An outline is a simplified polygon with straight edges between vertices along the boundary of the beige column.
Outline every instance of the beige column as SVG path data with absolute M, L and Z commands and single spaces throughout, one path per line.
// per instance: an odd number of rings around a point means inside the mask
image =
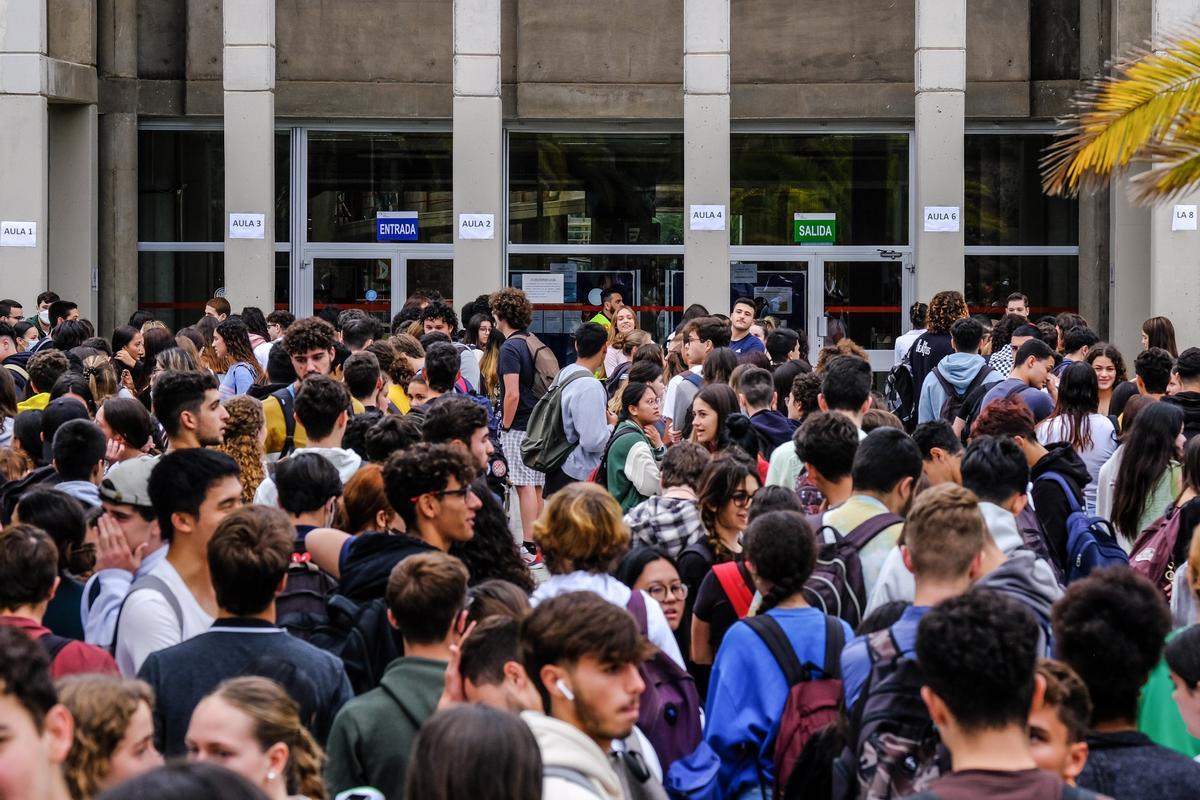
M 945 290 L 964 290 L 964 245 L 963 222 L 965 157 L 964 153 L 966 66 L 966 0 L 917 0 L 916 13 L 915 86 L 915 159 L 916 208 L 912 211 L 916 220 L 915 253 L 917 298 L 927 302 L 934 293 Z M 934 223 L 957 222 L 957 232 L 926 232 L 926 210 L 935 208 L 945 209 L 935 213 Z M 941 219 L 956 214 L 957 220 Z
M 224 57 L 225 239 L 225 295 L 235 310 L 250 304 L 269 310 L 274 304 L 274 160 L 275 12 L 275 0 L 226 0 L 223 5 Z
M 501 288 L 504 274 L 504 245 L 507 235 L 504 213 L 502 104 L 500 94 L 500 0 L 453 0 L 453 208 L 455 225 L 453 273 L 454 306 L 473 296 Z
M 712 312 L 728 313 L 730 304 L 730 254 L 729 209 L 730 187 L 730 0 L 685 0 L 684 11 L 684 304 L 701 303 Z M 719 213 L 721 225 L 715 229 L 696 229 L 712 219 Z
M 48 223 L 47 227 L 48 283 L 59 295 L 77 302 L 81 316 L 96 322 L 98 275 L 97 217 L 98 197 L 97 107 L 93 105 L 52 104 L 49 108 Z M 98 333 L 106 335 L 105 329 L 101 327 Z

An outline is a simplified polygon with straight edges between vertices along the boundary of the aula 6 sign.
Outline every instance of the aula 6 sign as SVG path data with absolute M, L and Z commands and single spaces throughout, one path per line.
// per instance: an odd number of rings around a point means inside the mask
M 376 241 L 381 242 L 393 242 L 418 241 L 419 233 L 418 211 L 379 211 L 376 217 Z
M 836 242 L 836 213 L 794 213 L 794 242 L 798 244 L 831 245 Z

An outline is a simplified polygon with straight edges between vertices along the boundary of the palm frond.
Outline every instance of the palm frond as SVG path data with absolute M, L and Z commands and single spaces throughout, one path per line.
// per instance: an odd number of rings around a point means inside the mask
M 1158 51 L 1136 50 L 1113 65 L 1113 75 L 1094 78 L 1072 101 L 1080 109 L 1059 122 L 1065 127 L 1054 144 L 1048 148 L 1041 162 L 1044 189 L 1047 194 L 1072 196 L 1081 188 L 1102 185 L 1113 172 L 1123 170 L 1134 160 L 1143 157 L 1146 146 L 1160 144 L 1170 136 L 1184 113 L 1200 110 L 1200 27 L 1191 26 L 1185 32 L 1168 37 Z
M 1131 179 L 1132 197 L 1135 203 L 1144 204 L 1170 200 L 1200 185 L 1200 113 L 1185 113 L 1170 139 L 1147 147 L 1146 154 L 1153 159 L 1155 166 Z

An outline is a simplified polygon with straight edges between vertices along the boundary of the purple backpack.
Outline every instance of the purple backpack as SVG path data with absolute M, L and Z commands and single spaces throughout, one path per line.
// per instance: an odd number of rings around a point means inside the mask
M 1177 543 L 1181 525 L 1180 514 L 1173 503 L 1163 515 L 1156 519 L 1142 531 L 1134 545 L 1129 560 L 1131 569 L 1147 578 L 1154 583 L 1169 604 L 1170 603 L 1176 568 L 1174 561 L 1174 550 Z
M 702 736 L 699 695 L 693 677 L 659 649 L 654 655 L 640 665 L 639 671 L 645 683 L 645 689 L 640 699 L 638 726 L 655 748 L 665 773 L 673 762 L 693 752 L 700 743 Z M 626 607 L 637 623 L 643 637 L 647 637 L 648 623 L 645 598 L 641 590 L 633 590 Z

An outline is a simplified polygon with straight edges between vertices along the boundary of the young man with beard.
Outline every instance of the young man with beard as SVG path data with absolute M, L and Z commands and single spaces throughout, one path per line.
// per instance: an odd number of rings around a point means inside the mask
M 222 444 L 228 413 L 220 401 L 218 382 L 212 374 L 205 372 L 186 372 L 167 370 L 156 379 L 152 392 L 154 413 L 168 437 L 168 451 L 215 446 Z

